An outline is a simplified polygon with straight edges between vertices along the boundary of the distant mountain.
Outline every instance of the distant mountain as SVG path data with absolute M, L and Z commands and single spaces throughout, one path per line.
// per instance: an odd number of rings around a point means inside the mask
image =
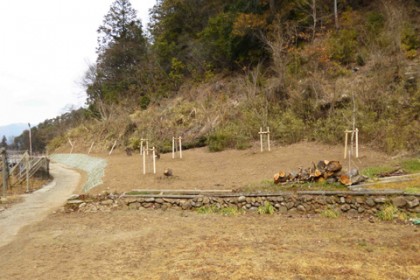
M 1 142 L 1 138 L 5 135 L 8 140 L 8 144 L 11 144 L 9 140 L 14 137 L 16 137 L 20 135 L 25 129 L 28 129 L 28 125 L 23 123 L 16 123 L 12 124 L 3 126 L 0 126 L 0 140 Z

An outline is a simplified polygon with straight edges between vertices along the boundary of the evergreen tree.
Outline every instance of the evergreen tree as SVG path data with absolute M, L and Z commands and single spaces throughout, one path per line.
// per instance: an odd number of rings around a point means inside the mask
M 7 139 L 6 136 L 3 135 L 2 139 L 0 143 L 0 148 L 6 148 L 8 147 L 7 143 Z
M 137 17 L 136 12 L 132 7 L 129 0 L 115 0 L 111 6 L 109 12 L 105 15 L 103 23 L 98 29 L 98 49 L 97 47 L 98 58 L 95 66 L 90 67 L 85 76 L 84 84 L 87 88 L 88 103 L 94 111 L 99 111 L 102 118 L 107 118 L 106 108 L 106 104 L 117 103 L 124 101 L 130 102 L 135 99 L 146 94 L 139 83 L 138 72 L 137 70 L 142 64 L 147 63 L 147 40 L 143 34 L 141 22 Z

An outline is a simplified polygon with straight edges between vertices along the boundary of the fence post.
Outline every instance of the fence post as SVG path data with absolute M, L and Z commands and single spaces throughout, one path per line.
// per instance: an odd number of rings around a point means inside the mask
M 2 187 L 3 198 L 4 197 L 6 196 L 6 191 L 8 187 L 7 185 L 8 179 L 7 162 L 6 149 L 4 148 L 0 148 L 0 151 L 2 159 L 3 166 L 2 167 L 3 189 Z
M 26 158 L 26 193 L 29 193 L 29 178 L 30 176 L 29 175 L 31 166 L 30 168 L 30 157 L 27 153 Z

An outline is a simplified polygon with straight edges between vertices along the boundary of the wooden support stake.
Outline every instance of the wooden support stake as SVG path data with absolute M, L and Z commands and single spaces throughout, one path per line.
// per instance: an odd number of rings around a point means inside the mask
M 176 152 L 179 151 L 180 157 L 182 160 L 182 137 L 172 137 L 172 157 L 174 160 Z
M 353 152 L 353 145 L 349 148 L 348 138 L 350 133 L 352 136 L 352 140 L 353 138 L 353 134 L 355 138 L 355 142 L 354 146 L 355 150 L 355 155 L 357 159 L 359 156 L 359 149 L 358 134 L 359 130 L 357 128 L 354 130 L 345 130 L 345 140 L 344 155 L 344 159 L 346 159 L 349 151 Z M 352 142 L 351 144 L 353 144 Z
M 355 138 L 356 152 L 356 158 L 360 157 L 359 156 L 359 152 L 358 149 L 359 151 L 358 142 L 358 134 L 359 130 L 356 128 L 355 134 Z
M 175 157 L 175 137 L 172 137 L 172 159 L 176 158 Z
M 155 147 L 152 148 L 153 164 L 153 173 L 156 174 L 156 158 Z
M 348 158 L 347 157 L 347 153 L 348 139 L 348 134 L 346 130 L 345 132 L 345 140 L 344 155 L 344 159 Z
M 117 143 L 117 140 L 115 140 L 113 145 L 109 153 L 109 155 L 111 155 Z
M 260 150 L 262 153 L 264 149 L 263 140 L 263 135 L 266 135 L 267 143 L 267 147 L 268 151 L 271 151 L 270 134 L 270 131 L 268 126 L 266 131 L 264 131 L 263 132 L 262 127 L 260 127 L 259 136 L 260 134 Z
M 143 156 L 143 173 L 145 176 L 146 172 L 146 154 L 143 150 L 142 158 Z
M 90 154 L 94 145 L 95 142 L 93 141 L 89 149 L 88 154 Z
M 182 139 L 183 138 L 179 137 L 179 147 L 180 157 L 182 160 Z

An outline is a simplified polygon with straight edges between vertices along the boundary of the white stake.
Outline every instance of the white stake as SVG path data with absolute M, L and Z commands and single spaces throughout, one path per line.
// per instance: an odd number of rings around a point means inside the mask
M 262 128 L 261 126 L 260 129 L 260 134 L 259 132 L 260 136 L 260 151 L 263 152 L 263 137 L 262 133 L 263 135 Z
M 267 129 L 267 139 L 268 151 L 271 151 L 270 140 L 270 130 L 268 126 Z

